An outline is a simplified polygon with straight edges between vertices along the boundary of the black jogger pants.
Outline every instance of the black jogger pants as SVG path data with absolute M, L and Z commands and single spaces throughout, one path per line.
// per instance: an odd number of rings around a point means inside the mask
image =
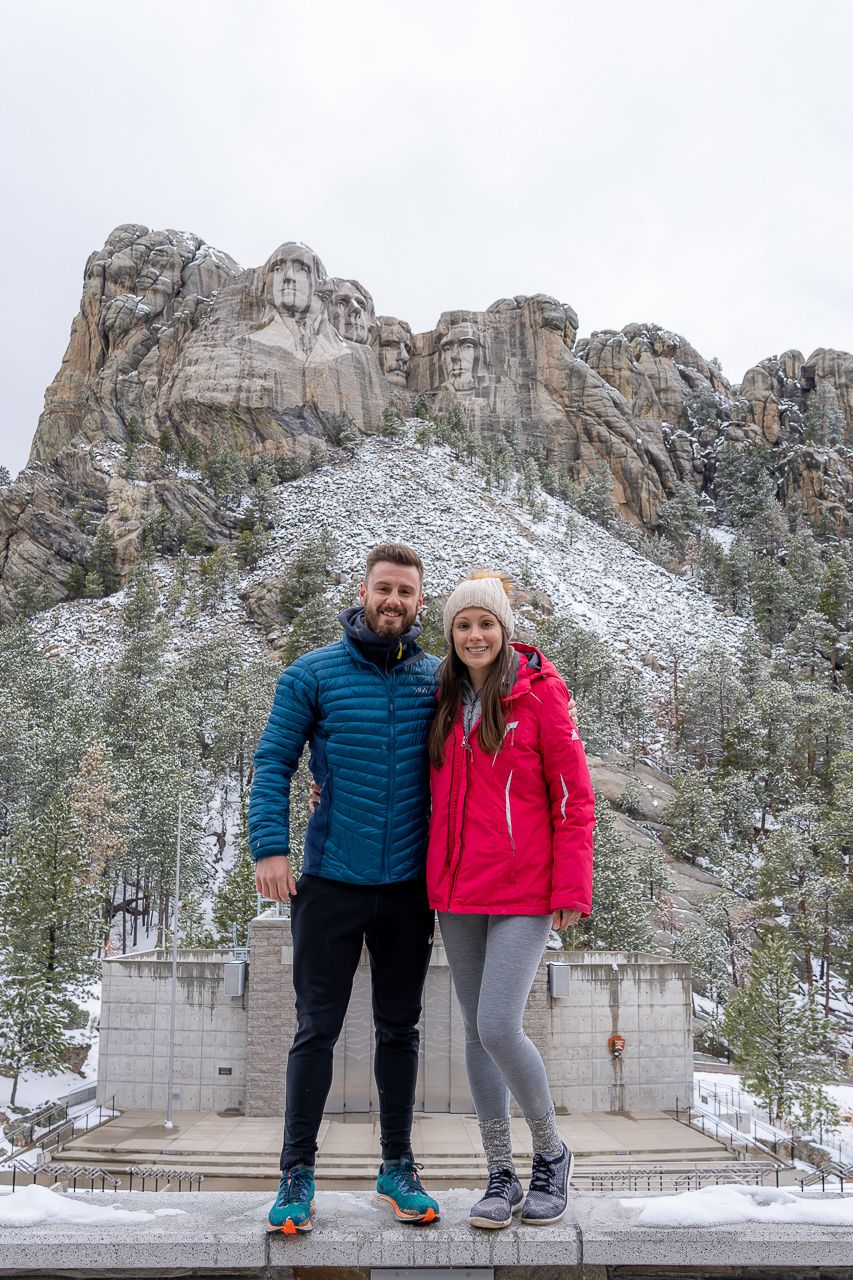
M 417 1081 L 421 1000 L 432 944 L 435 913 L 429 908 L 423 880 L 362 887 L 303 873 L 291 904 L 294 984 L 298 1027 L 288 1056 L 286 1080 L 286 1112 L 281 1165 L 283 1170 L 296 1163 L 315 1164 L 318 1132 L 332 1080 L 334 1048 L 343 1026 L 362 946 L 366 944 L 370 958 L 375 1039 L 374 1069 L 379 1101 L 383 1161 L 411 1155 L 411 1128 Z

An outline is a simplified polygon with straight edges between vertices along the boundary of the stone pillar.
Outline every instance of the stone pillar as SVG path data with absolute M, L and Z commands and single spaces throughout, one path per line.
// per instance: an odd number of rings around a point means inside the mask
M 295 1001 L 291 978 L 291 938 L 289 918 L 276 916 L 270 913 L 259 916 L 251 922 L 247 1020 L 246 1093 L 246 1115 L 251 1116 L 283 1115 L 286 1060 L 296 1026 Z

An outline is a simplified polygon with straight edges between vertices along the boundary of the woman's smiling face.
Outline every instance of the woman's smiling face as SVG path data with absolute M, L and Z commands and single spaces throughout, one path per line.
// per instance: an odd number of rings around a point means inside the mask
M 503 634 L 500 622 L 494 614 L 480 607 L 469 607 L 456 614 L 452 627 L 452 638 L 456 654 L 471 672 L 484 671 L 497 659 L 503 644 Z

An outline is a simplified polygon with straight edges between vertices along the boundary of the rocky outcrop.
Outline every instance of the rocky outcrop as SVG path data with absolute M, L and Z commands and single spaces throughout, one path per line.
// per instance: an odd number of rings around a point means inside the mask
M 525 441 L 541 446 L 549 462 L 580 481 L 604 460 L 613 471 L 615 500 L 625 518 L 654 523 L 658 508 L 677 479 L 659 423 L 648 417 L 637 418 L 625 396 L 573 350 L 578 321 L 573 309 L 544 294 L 497 300 L 486 312 L 455 311 L 443 313 L 435 330 L 415 336 L 408 387 L 429 396 L 435 412 L 445 412 L 457 404 L 484 440 L 497 436 L 508 421 L 516 422 Z
M 103 521 L 112 533 L 116 552 L 116 570 L 122 582 L 127 582 L 140 552 L 147 523 L 163 511 L 177 524 L 195 524 L 201 544 L 211 548 L 236 535 L 238 520 L 221 509 L 203 485 L 164 469 L 158 450 L 139 448 L 136 464 L 137 479 L 129 480 L 120 474 L 115 451 L 78 446 L 65 449 L 49 463 L 35 462 L 24 470 L 15 483 L 0 494 L 0 624 L 13 618 L 19 593 L 27 589 L 55 602 L 68 598 L 67 583 L 73 566 L 86 566 L 99 524 Z
M 176 512 L 192 508 L 214 541 L 229 525 L 202 488 L 165 471 L 156 443 L 167 437 L 202 457 L 221 447 L 306 458 L 319 440 L 338 440 L 345 424 L 374 432 L 391 398 L 410 411 L 421 396 L 436 415 L 458 408 L 485 443 L 514 422 L 524 443 L 538 445 L 557 470 L 580 482 L 603 461 L 609 466 L 620 515 L 652 528 L 679 480 L 713 496 L 717 457 L 723 442 L 769 449 L 783 500 L 797 496 L 816 527 L 841 535 L 849 532 L 853 505 L 853 355 L 821 347 L 806 360 L 796 349 L 758 362 L 737 389 L 682 336 L 652 324 L 633 324 L 578 339 L 578 318 L 571 306 L 543 293 L 500 298 L 485 311 L 445 311 L 432 330 L 416 335 L 404 320 L 376 314 L 373 297 L 358 280 L 329 276 L 319 257 L 301 242 L 284 242 L 260 267 L 247 270 L 194 234 L 129 224 L 118 227 L 86 264 L 81 304 L 62 365 L 47 393 L 27 468 L 15 486 L 0 492 L 0 605 L 29 576 L 59 599 L 70 564 L 79 563 L 88 545 L 72 510 L 79 494 L 115 526 L 129 566 L 146 518 L 161 505 Z M 151 444 L 146 476 L 132 481 L 102 472 L 91 446 Z M 823 414 L 831 429 L 814 431 Z
M 154 422 L 146 422 L 141 403 L 140 364 L 163 343 L 165 348 L 174 347 L 209 307 L 216 291 L 240 271 L 233 259 L 192 234 L 169 230 L 156 232 L 137 224 L 125 224 L 112 231 L 101 251 L 92 254 L 86 263 L 80 311 L 73 323 L 70 341 L 60 369 L 45 396 L 45 405 L 32 444 L 30 461 L 53 459 L 70 441 L 126 440 L 131 419 L 140 430 L 153 429 Z

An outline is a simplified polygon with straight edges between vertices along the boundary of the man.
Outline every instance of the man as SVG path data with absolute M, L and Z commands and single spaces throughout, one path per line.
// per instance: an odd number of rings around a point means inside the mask
M 249 835 L 258 891 L 267 898 L 290 903 L 297 1028 L 287 1065 L 285 1126 L 279 1192 L 269 1215 L 268 1228 L 289 1234 L 311 1230 L 317 1136 L 332 1078 L 334 1047 L 341 1031 L 363 944 L 370 954 L 375 1034 L 374 1068 L 380 1107 L 382 1158 L 376 1188 L 402 1222 L 425 1223 L 439 1219 L 438 1203 L 421 1186 L 411 1147 L 411 1127 L 417 1077 L 421 999 L 432 944 L 433 918 L 425 891 L 425 854 L 429 802 L 427 736 L 434 713 L 437 661 L 415 643 L 422 630 L 417 618 L 423 603 L 423 565 L 410 547 L 392 543 L 375 547 L 368 556 L 357 606 L 341 613 L 342 639 L 297 659 L 279 678 L 271 714 L 257 749 L 249 813 Z M 290 783 L 306 741 L 311 747 L 311 772 L 322 790 L 306 831 L 302 874 L 295 884 L 287 855 Z

